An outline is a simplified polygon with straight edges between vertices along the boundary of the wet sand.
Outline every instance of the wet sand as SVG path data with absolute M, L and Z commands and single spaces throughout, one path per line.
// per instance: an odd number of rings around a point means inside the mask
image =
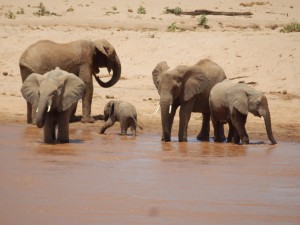
M 144 133 L 135 138 L 119 136 L 113 129 L 106 135 L 100 135 L 87 129 L 71 129 L 70 136 L 72 140 L 70 144 L 46 145 L 42 143 L 42 130 L 31 125 L 0 125 L 0 142 L 1 150 L 0 165 L 0 224 L 10 225 L 41 224 L 203 224 L 300 224 L 300 158 L 299 143 L 280 142 L 275 146 L 254 142 L 247 146 L 227 144 L 202 143 L 190 138 L 188 143 L 161 143 L 159 133 Z

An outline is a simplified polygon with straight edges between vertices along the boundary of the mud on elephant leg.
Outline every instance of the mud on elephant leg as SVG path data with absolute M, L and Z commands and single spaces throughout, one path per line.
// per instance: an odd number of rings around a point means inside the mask
M 202 125 L 201 130 L 197 137 L 198 140 L 203 141 L 209 141 L 210 123 L 209 125 L 210 121 L 210 113 L 202 113 L 203 118 L 202 121 Z

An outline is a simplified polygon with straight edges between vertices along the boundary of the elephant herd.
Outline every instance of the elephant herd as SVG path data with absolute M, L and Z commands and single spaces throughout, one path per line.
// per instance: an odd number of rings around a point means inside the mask
M 93 41 L 82 40 L 61 44 L 46 40 L 36 42 L 27 48 L 20 57 L 19 66 L 23 84 L 20 91 L 27 102 L 27 123 L 35 124 L 40 128 L 44 127 L 44 143 L 69 142 L 69 121 L 80 121 L 86 123 L 93 123 L 95 119 L 91 118 L 91 108 L 93 92 L 92 76 L 94 76 L 97 82 L 101 87 L 108 88 L 117 83 L 121 75 L 121 63 L 113 46 L 105 39 Z M 202 127 L 196 139 L 203 141 L 209 141 L 210 123 L 210 118 L 214 128 L 214 142 L 223 142 L 227 139 L 224 134 L 224 124 L 229 123 L 227 142 L 249 144 L 249 138 L 245 128 L 248 111 L 255 116 L 264 117 L 267 134 L 272 144 L 277 144 L 272 132 L 271 119 L 267 99 L 262 93 L 245 84 L 233 83 L 227 79 L 224 71 L 219 65 L 208 59 L 204 59 L 191 66 L 180 65 L 171 70 L 165 61 L 158 63 L 152 71 L 153 82 L 160 96 L 161 119 L 162 129 L 162 141 L 171 142 L 171 132 L 176 110 L 180 105 L 178 141 L 187 142 L 187 130 L 192 111 L 202 113 Z M 113 125 L 116 121 L 120 122 L 122 135 L 126 135 L 130 126 L 135 137 L 137 126 L 142 129 L 137 123 L 137 114 L 134 106 L 129 103 L 120 101 L 111 101 L 106 104 L 104 111 L 104 118 L 105 122 L 99 132 L 104 133 L 107 128 Z M 100 72 L 100 68 L 105 68 L 109 71 L 113 71 L 112 78 L 107 82 L 103 82 L 96 74 Z M 82 117 L 75 117 L 77 102 L 82 98 Z

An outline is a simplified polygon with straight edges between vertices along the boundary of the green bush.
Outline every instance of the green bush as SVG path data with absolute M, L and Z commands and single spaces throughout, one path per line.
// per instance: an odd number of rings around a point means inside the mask
M 167 28 L 169 32 L 183 31 L 181 29 L 177 27 L 176 23 L 175 22 L 173 23 L 169 26 L 167 27 L 169 28 Z
M 44 16 L 55 15 L 55 13 L 52 13 L 48 10 L 46 8 L 42 2 L 41 1 L 37 7 L 39 9 L 35 12 L 33 12 L 34 15 L 39 16 Z
M 142 6 L 141 6 L 137 9 L 137 13 L 140 14 L 146 14 L 146 9 Z
M 300 32 L 300 24 L 295 21 L 293 22 L 292 22 L 289 24 L 284 26 L 280 31 L 281 32 L 285 33 L 296 32 Z
M 209 27 L 207 24 L 207 20 L 208 21 L 206 17 L 206 15 L 202 14 L 201 17 L 200 16 L 197 20 L 198 22 L 198 26 L 202 27 L 206 29 L 210 28 Z
M 182 9 L 179 7 L 174 8 L 174 9 L 167 7 L 165 7 L 164 13 L 167 14 L 171 14 L 180 15 L 182 13 Z

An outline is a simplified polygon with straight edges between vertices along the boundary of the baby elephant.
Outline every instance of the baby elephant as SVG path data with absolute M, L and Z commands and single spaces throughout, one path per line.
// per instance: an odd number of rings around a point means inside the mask
M 249 144 L 249 138 L 245 128 L 245 125 L 248 113 L 249 112 L 256 116 L 264 118 L 265 125 L 268 137 L 272 144 L 276 144 L 276 140 L 274 138 L 272 133 L 270 111 L 269 113 L 268 102 L 266 96 L 252 87 L 245 84 L 238 83 L 234 83 L 226 79 L 219 83 L 214 86 L 211 91 L 209 101 L 211 114 L 211 118 L 214 128 L 214 138 L 216 142 L 221 141 L 220 132 L 221 125 L 224 123 L 229 123 L 228 143 L 232 141 L 237 144 L 242 140 L 242 144 Z
M 105 123 L 101 128 L 99 133 L 104 134 L 105 130 L 113 125 L 116 121 L 120 122 L 121 130 L 121 135 L 127 135 L 127 130 L 130 126 L 133 136 L 136 136 L 136 126 L 137 126 L 142 130 L 141 126 L 137 124 L 137 113 L 135 107 L 131 104 L 127 102 L 111 100 L 105 105 L 104 112 L 104 117 Z

